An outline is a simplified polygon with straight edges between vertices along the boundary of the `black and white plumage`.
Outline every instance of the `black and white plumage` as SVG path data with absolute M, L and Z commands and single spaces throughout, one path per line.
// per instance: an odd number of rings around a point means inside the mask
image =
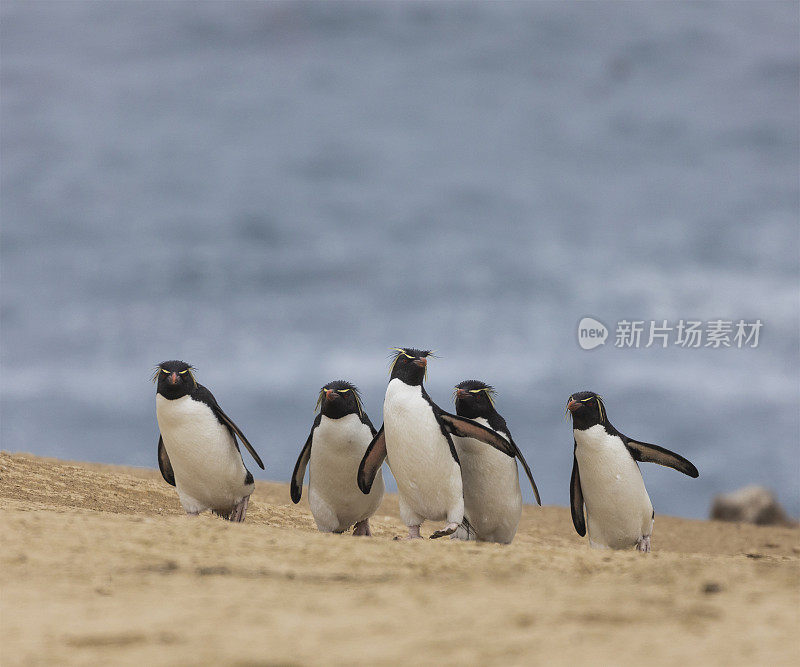
M 255 488 L 253 476 L 245 466 L 236 440 L 237 436 L 248 450 L 260 468 L 264 468 L 262 461 L 240 429 L 222 410 L 209 390 L 195 381 L 192 367 L 184 362 L 175 360 L 160 363 L 153 380 L 157 382 L 156 409 L 160 435 L 158 446 L 159 467 L 165 480 L 176 487 L 180 501 L 187 514 L 194 515 L 209 509 L 226 519 L 237 522 L 244 520 L 249 498 Z
M 474 439 L 454 436 L 454 442 L 461 465 L 466 521 L 454 534 L 455 538 L 504 543 L 511 543 L 516 533 L 522 510 L 522 497 L 516 460 Z M 456 414 L 474 421 L 496 432 L 510 443 L 524 467 L 533 490 L 537 503 L 541 505 L 539 494 L 528 465 L 515 443 L 505 420 L 495 409 L 493 387 L 479 380 L 466 380 L 456 385 L 454 394 Z
M 588 528 L 590 545 L 597 548 L 625 549 L 635 547 L 640 551 L 651 551 L 650 541 L 654 520 L 654 511 L 637 462 L 652 462 L 675 469 L 695 479 L 699 474 L 695 466 L 683 457 L 660 446 L 634 440 L 621 433 L 609 422 L 602 398 L 593 392 L 586 391 L 573 394 L 567 402 L 567 411 L 573 416 L 574 456 L 570 490 L 572 520 L 578 535 L 585 536 Z
M 401 517 L 409 528 L 409 538 L 419 538 L 419 527 L 426 520 L 446 520 L 444 529 L 436 531 L 431 537 L 436 538 L 452 534 L 463 521 L 464 504 L 460 466 L 452 435 L 470 437 L 492 446 L 513 458 L 516 452 L 508 441 L 493 431 L 468 419 L 445 412 L 434 403 L 423 387 L 430 351 L 396 347 L 384 403 L 384 423 L 370 444 L 358 469 L 358 484 L 363 493 L 369 493 L 374 479 L 385 458 L 397 482 Z
M 306 467 L 310 465 L 308 498 L 313 517 L 320 531 L 341 533 L 354 526 L 353 535 L 372 535 L 368 520 L 379 507 L 384 494 L 384 484 L 380 470 L 369 493 L 364 496 L 356 482 L 358 467 L 376 431 L 362 407 L 358 388 L 350 382 L 338 380 L 327 384 L 321 389 L 317 404 L 320 410 L 314 421 L 311 431 L 295 465 L 290 487 L 292 502 L 300 502 Z

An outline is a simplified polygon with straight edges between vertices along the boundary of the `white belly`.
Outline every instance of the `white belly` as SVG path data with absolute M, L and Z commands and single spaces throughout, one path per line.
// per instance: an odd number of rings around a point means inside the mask
M 479 540 L 508 543 L 513 540 L 519 523 L 522 507 L 522 496 L 520 487 L 516 460 L 482 442 L 472 438 L 453 437 L 461 464 L 465 509 L 464 513 L 476 533 Z M 486 419 L 478 417 L 475 421 L 490 429 Z
M 642 536 L 649 536 L 652 529 L 652 517 L 653 509 L 638 466 L 619 437 L 608 435 L 602 425 L 596 425 L 584 431 L 574 430 L 577 447 L 576 452 L 581 484 L 586 510 L 589 539 L 593 545 L 620 549 L 634 546 Z
M 410 525 L 414 515 L 420 519 L 438 520 L 447 519 L 459 523 L 463 517 L 462 484 L 460 470 L 428 402 L 423 398 L 420 386 L 412 387 L 394 378 L 388 385 L 384 405 L 384 425 L 388 463 L 397 482 L 401 503 L 401 513 L 404 505 L 410 510 L 403 519 Z
M 176 486 L 182 505 L 187 512 L 194 513 L 208 509 L 229 510 L 243 498 L 251 494 L 254 488 L 253 484 L 245 485 L 246 469 L 230 433 L 216 418 L 208 406 L 187 396 L 172 401 L 156 395 L 157 418 L 161 435 L 174 472 Z
M 384 494 L 384 483 L 380 469 L 368 495 L 362 494 L 357 484 L 358 467 L 372 438 L 370 428 L 361 422 L 355 413 L 338 419 L 331 419 L 323 415 L 319 425 L 314 431 L 310 459 L 309 486 L 309 501 L 312 513 L 320 530 L 327 532 L 347 530 L 351 526 L 372 516 L 378 508 Z

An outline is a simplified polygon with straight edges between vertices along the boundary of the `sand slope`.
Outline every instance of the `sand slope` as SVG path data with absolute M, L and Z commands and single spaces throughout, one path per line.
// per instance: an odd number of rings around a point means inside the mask
M 0 456 L 0 585 L 2 592 L 1 664 L 384 664 L 398 662 L 459 664 L 796 664 L 800 650 L 800 532 L 796 530 L 657 517 L 652 554 L 593 551 L 573 532 L 567 507 L 526 507 L 517 540 L 509 547 L 447 541 L 394 542 L 391 537 L 404 534 L 394 496 L 387 496 L 374 523 L 375 539 L 318 534 L 305 501 L 294 507 L 285 484 L 258 482 L 245 525 L 234 525 L 208 515 L 193 520 L 183 515 L 172 487 L 165 485 L 157 471 L 65 462 L 4 452 Z

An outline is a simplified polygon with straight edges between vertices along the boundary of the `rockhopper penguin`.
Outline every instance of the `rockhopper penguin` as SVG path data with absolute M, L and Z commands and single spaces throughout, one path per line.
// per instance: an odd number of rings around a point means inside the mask
M 460 466 L 452 435 L 471 437 L 494 447 L 513 459 L 516 453 L 510 443 L 493 431 L 472 421 L 443 411 L 430 398 L 423 386 L 430 351 L 396 347 L 384 404 L 384 423 L 370 444 L 358 469 L 358 484 L 363 493 L 369 493 L 374 479 L 385 458 L 398 484 L 400 514 L 409 529 L 409 539 L 420 538 L 420 526 L 424 520 L 446 521 L 444 528 L 433 533 L 432 539 L 452 534 L 463 521 L 464 503 Z
M 654 521 L 654 511 L 637 462 L 652 462 L 675 469 L 693 478 L 699 475 L 695 466 L 683 457 L 662 447 L 631 439 L 619 432 L 609 421 L 602 398 L 593 392 L 585 391 L 571 395 L 567 403 L 567 412 L 572 415 L 574 442 L 574 459 L 570 486 L 571 512 L 574 526 L 579 535 L 584 536 L 588 529 L 590 546 L 597 548 L 625 549 L 635 547 L 640 551 L 647 552 L 651 550 L 651 537 Z M 584 504 L 587 512 L 584 518 Z
M 510 543 L 515 536 L 522 511 L 522 498 L 516 461 L 474 439 L 454 436 L 453 440 L 460 460 L 465 503 L 465 521 L 452 537 L 503 543 Z M 506 422 L 496 409 L 494 398 L 496 393 L 493 387 L 484 382 L 476 380 L 466 380 L 455 386 L 454 395 L 456 414 L 474 421 L 496 432 L 508 441 L 516 451 L 530 482 L 537 503 L 541 505 L 539 494 L 528 465 L 512 438 Z
M 356 482 L 356 475 L 361 460 L 376 431 L 362 407 L 358 389 L 352 383 L 338 380 L 327 384 L 320 390 L 316 407 L 320 409 L 295 466 L 290 488 L 292 501 L 297 504 L 300 500 L 306 467 L 310 464 L 308 498 L 313 517 L 320 531 L 342 533 L 354 525 L 353 535 L 371 536 L 369 519 L 379 507 L 384 494 L 384 484 L 380 470 L 369 494 L 362 494 Z
M 262 461 L 240 429 L 222 410 L 209 390 L 195 381 L 192 366 L 182 361 L 173 360 L 163 362 L 157 366 L 153 379 L 157 383 L 156 406 L 159 429 L 158 456 L 159 467 L 166 482 L 176 487 L 181 504 L 188 515 L 196 515 L 208 509 L 229 521 L 240 522 L 244 520 L 249 498 L 254 489 L 254 478 L 245 466 L 236 440 L 237 435 L 261 469 L 265 468 Z

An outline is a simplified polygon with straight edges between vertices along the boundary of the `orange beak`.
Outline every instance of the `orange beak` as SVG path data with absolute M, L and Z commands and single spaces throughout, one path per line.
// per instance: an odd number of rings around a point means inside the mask
M 334 391 L 327 389 L 325 395 L 325 400 L 327 401 L 331 400 L 336 397 L 336 393 Z
M 414 359 L 413 363 L 423 368 L 426 368 L 427 364 L 427 359 L 423 357 L 421 358 Z
M 460 399 L 467 398 L 468 396 L 468 392 L 463 389 L 460 388 L 456 390 L 456 399 Z
M 178 383 L 178 376 L 176 372 L 172 372 L 172 373 L 169 378 L 169 380 L 170 384 L 174 385 Z
M 576 401 L 570 401 L 566 408 L 571 412 L 573 412 L 579 408 L 580 408 L 582 404 L 580 402 Z

